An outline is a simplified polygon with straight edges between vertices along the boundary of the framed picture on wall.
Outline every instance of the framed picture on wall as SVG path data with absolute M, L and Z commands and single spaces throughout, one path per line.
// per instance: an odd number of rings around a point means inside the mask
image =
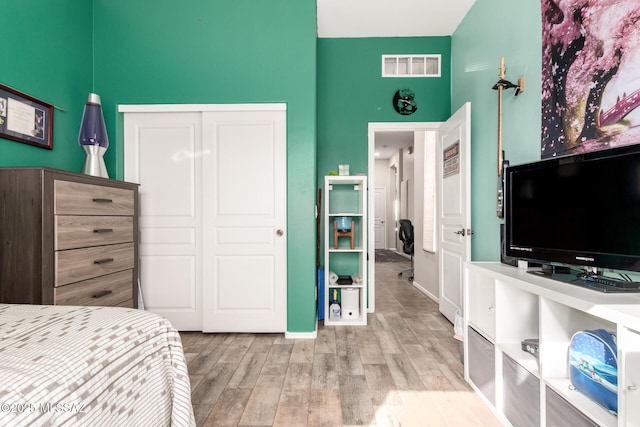
M 51 150 L 52 146 L 53 122 L 53 106 L 7 86 L 0 84 L 0 137 Z
M 640 17 L 640 2 L 635 0 L 595 1 L 573 1 L 541 0 L 542 9 L 542 118 L 541 159 L 601 150 L 638 143 L 640 136 L 640 75 L 638 71 L 640 64 L 640 32 L 637 27 Z

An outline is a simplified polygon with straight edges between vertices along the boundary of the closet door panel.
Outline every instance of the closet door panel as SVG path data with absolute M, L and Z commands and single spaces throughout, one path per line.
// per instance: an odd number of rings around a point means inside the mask
M 274 188 L 278 171 L 274 170 L 274 158 L 275 142 L 273 136 L 273 123 L 255 124 L 246 127 L 240 124 L 219 123 L 217 130 L 216 148 L 217 184 L 217 215 L 229 217 L 232 221 L 234 216 L 239 215 L 238 220 L 245 216 L 250 216 L 257 221 L 271 222 L 275 214 Z
M 286 106 L 282 104 L 244 104 L 240 105 L 191 105 L 122 107 L 125 117 L 125 179 L 140 183 L 140 223 L 141 235 L 140 254 L 142 262 L 141 287 L 145 308 L 166 317 L 180 330 L 202 330 L 206 332 L 285 332 L 287 327 L 286 226 Z
M 202 183 L 201 179 L 202 137 L 201 113 L 175 113 L 137 113 L 125 115 L 125 178 L 140 183 L 140 229 L 141 285 L 143 301 L 146 309 L 166 317 L 180 330 L 202 330 L 201 295 L 201 225 L 202 221 L 201 208 Z
M 212 188 L 203 195 L 204 210 L 207 221 L 204 231 L 206 244 L 204 250 L 205 258 L 213 261 L 204 265 L 203 308 L 203 325 L 206 332 L 286 332 L 286 112 L 204 113 L 204 149 L 213 155 L 205 157 L 204 180 Z

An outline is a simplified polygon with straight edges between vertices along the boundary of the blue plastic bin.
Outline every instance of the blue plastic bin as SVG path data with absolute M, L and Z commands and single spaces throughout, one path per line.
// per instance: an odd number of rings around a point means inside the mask
M 317 289 L 317 314 L 318 320 L 323 320 L 324 318 L 325 305 L 324 290 L 325 285 L 324 282 L 324 270 L 323 266 L 318 268 Z

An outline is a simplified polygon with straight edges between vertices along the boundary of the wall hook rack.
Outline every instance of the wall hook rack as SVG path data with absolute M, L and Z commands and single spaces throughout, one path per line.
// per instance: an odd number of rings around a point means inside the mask
M 491 88 L 498 91 L 498 160 L 497 164 L 498 170 L 498 189 L 496 213 L 499 218 L 504 218 L 504 179 L 503 172 L 505 168 L 509 166 L 509 161 L 504 159 L 504 152 L 502 148 L 502 118 L 503 112 L 502 94 L 505 89 L 515 89 L 515 97 L 524 91 L 524 77 L 522 77 L 518 80 L 518 84 L 515 84 L 505 79 L 505 72 L 504 57 L 501 57 L 500 62 L 500 70 L 499 79 L 497 83 Z
M 517 96 L 524 91 L 524 78 L 522 77 L 518 80 L 518 84 L 515 84 L 509 81 L 504 79 L 500 79 L 492 88 L 494 90 L 503 89 L 510 89 L 515 88 L 514 96 Z
M 504 63 L 504 57 L 501 57 L 500 68 L 500 73 L 498 82 L 492 86 L 492 90 L 499 90 L 499 92 L 506 89 L 515 89 L 514 95 L 517 96 L 524 91 L 524 77 L 519 77 L 517 84 L 515 84 L 505 79 L 505 75 L 506 73 Z

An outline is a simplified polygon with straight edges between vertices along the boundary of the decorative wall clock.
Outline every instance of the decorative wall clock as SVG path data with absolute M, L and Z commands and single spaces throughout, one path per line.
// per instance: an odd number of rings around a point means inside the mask
M 414 99 L 415 95 L 413 91 L 409 89 L 401 89 L 396 92 L 393 97 L 393 104 L 395 111 L 402 115 L 409 115 L 414 113 L 418 108 L 416 103 Z

